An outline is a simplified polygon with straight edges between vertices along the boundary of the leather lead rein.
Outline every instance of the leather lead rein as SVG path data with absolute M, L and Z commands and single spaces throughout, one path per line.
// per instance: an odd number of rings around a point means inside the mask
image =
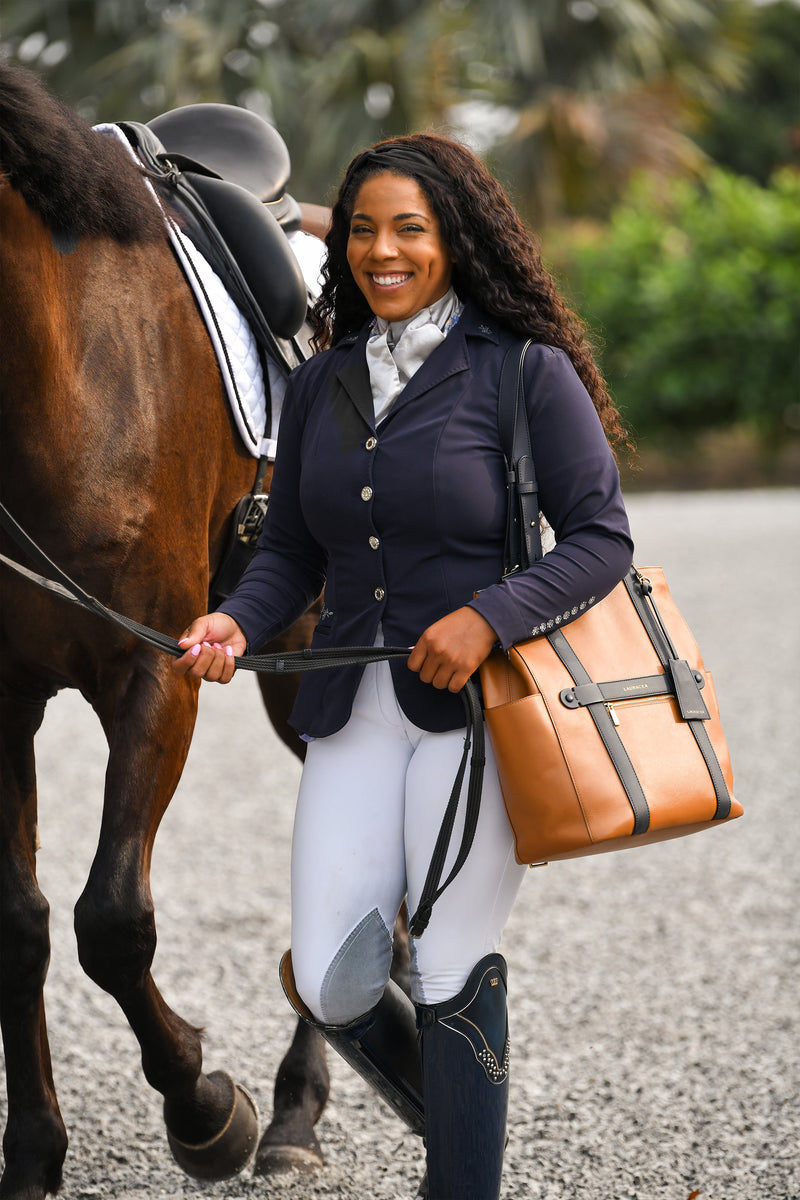
M 480 809 L 485 758 L 485 737 L 481 702 L 475 684 L 469 679 L 460 694 L 464 705 L 466 726 L 463 752 L 417 909 L 409 921 L 409 933 L 420 938 L 428 924 L 434 903 L 456 876 L 465 862 L 473 843 Z M 40 569 L 45 570 L 51 578 L 38 574 L 0 553 L 0 562 L 45 590 L 98 616 L 156 649 L 178 658 L 184 653 L 176 640 L 112 610 L 81 588 L 48 557 L 0 503 L 0 525 Z M 299 673 L 409 657 L 408 648 L 371 646 L 311 649 L 265 655 L 237 656 L 234 660 L 237 669 L 274 674 Z M 445 882 L 441 881 L 456 819 L 464 777 L 469 762 L 469 770 L 464 829 L 455 862 Z

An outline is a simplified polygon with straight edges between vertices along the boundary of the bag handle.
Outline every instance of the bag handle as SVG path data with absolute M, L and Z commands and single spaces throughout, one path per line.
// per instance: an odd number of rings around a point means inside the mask
M 506 353 L 501 371 L 498 402 L 498 426 L 501 445 L 506 463 L 506 481 L 508 498 L 503 577 L 509 576 L 525 569 L 542 556 L 542 551 L 537 482 L 524 394 L 523 370 L 526 352 L 531 343 L 530 339 L 513 347 Z

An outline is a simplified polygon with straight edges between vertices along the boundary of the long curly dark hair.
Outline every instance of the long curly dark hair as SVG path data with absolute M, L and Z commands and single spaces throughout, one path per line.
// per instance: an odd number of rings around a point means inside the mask
M 333 206 L 321 294 L 311 314 L 314 349 L 321 350 L 358 331 L 373 315 L 350 270 L 346 257 L 351 217 L 357 192 L 366 178 L 385 171 L 414 178 L 438 219 L 441 234 L 454 260 L 452 284 L 461 301 L 469 300 L 518 336 L 560 348 L 568 355 L 593 401 L 611 445 L 632 446 L 594 359 L 583 322 L 560 298 L 553 278 L 544 266 L 537 241 L 526 228 L 503 188 L 475 154 L 463 145 L 443 136 L 425 133 L 381 141 L 350 163 Z M 381 151 L 393 150 L 382 163 Z

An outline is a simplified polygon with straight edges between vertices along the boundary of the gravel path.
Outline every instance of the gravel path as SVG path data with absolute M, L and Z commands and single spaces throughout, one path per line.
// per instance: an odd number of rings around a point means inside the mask
M 800 670 L 798 609 L 800 490 L 634 496 L 628 501 L 640 565 L 660 563 L 714 673 L 744 819 L 729 828 L 646 849 L 559 864 L 529 873 L 502 947 L 509 963 L 512 1028 L 512 1107 L 503 1198 L 570 1200 L 793 1200 L 800 1195 L 800 1040 L 797 1033 L 799 824 L 788 808 L 796 799 Z M 227 1184 L 199 1185 L 173 1166 L 163 1134 L 158 1096 L 143 1082 L 135 1041 L 114 1003 L 80 973 L 70 919 L 95 849 L 104 766 L 103 740 L 95 717 L 77 696 L 67 693 L 52 703 L 38 741 L 41 799 L 40 880 L 52 907 L 53 956 L 46 992 L 56 1083 L 70 1138 L 62 1200 L 206 1197 L 210 1200 L 329 1197 L 352 1200 L 402 1200 L 414 1194 L 421 1153 L 396 1120 L 341 1061 L 331 1055 L 332 1097 L 319 1127 L 328 1165 L 315 1179 L 254 1180 L 248 1173 Z M 228 689 L 206 686 L 189 766 L 157 840 L 153 878 L 160 939 L 153 973 L 169 1002 L 188 1020 L 206 1026 L 206 1068 L 226 1068 L 250 1089 L 267 1124 L 276 1069 L 291 1036 L 292 1021 L 277 981 L 276 963 L 288 940 L 287 873 L 293 796 L 300 769 L 266 726 L 254 680 L 242 674 Z

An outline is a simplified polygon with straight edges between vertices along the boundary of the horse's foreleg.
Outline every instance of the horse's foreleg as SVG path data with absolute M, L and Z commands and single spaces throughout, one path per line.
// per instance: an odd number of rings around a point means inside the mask
M 299 1020 L 290 1048 L 279 1066 L 275 1081 L 273 1119 L 260 1140 L 255 1163 L 255 1173 L 265 1175 L 279 1174 L 290 1170 L 315 1171 L 325 1161 L 314 1128 L 328 1099 L 330 1084 L 324 1041 L 319 1033 L 305 1022 Z
M 149 882 L 151 855 L 157 828 L 182 773 L 196 713 L 196 690 L 184 681 L 160 684 L 150 675 L 143 675 L 117 700 L 114 713 L 99 712 L 109 740 L 110 752 L 100 839 L 87 883 L 74 911 L 80 963 L 89 976 L 117 1000 L 140 1044 L 145 1078 L 164 1098 L 164 1114 L 173 1154 L 184 1170 L 203 1179 L 224 1178 L 243 1168 L 253 1151 L 257 1136 L 257 1118 L 252 1100 L 223 1073 L 203 1074 L 200 1033 L 171 1010 L 158 991 L 150 972 L 156 944 L 154 911 Z
M 4 696 L 0 700 L 0 796 L 0 1021 L 3 1035 L 9 1116 L 3 1141 L 5 1166 L 0 1185 L 2 1200 L 41 1200 L 59 1189 L 67 1145 L 67 1137 L 55 1094 L 45 1020 L 43 988 L 49 961 L 49 907 L 37 884 L 35 866 L 37 809 L 33 740 L 44 714 L 44 702 L 20 702 Z

